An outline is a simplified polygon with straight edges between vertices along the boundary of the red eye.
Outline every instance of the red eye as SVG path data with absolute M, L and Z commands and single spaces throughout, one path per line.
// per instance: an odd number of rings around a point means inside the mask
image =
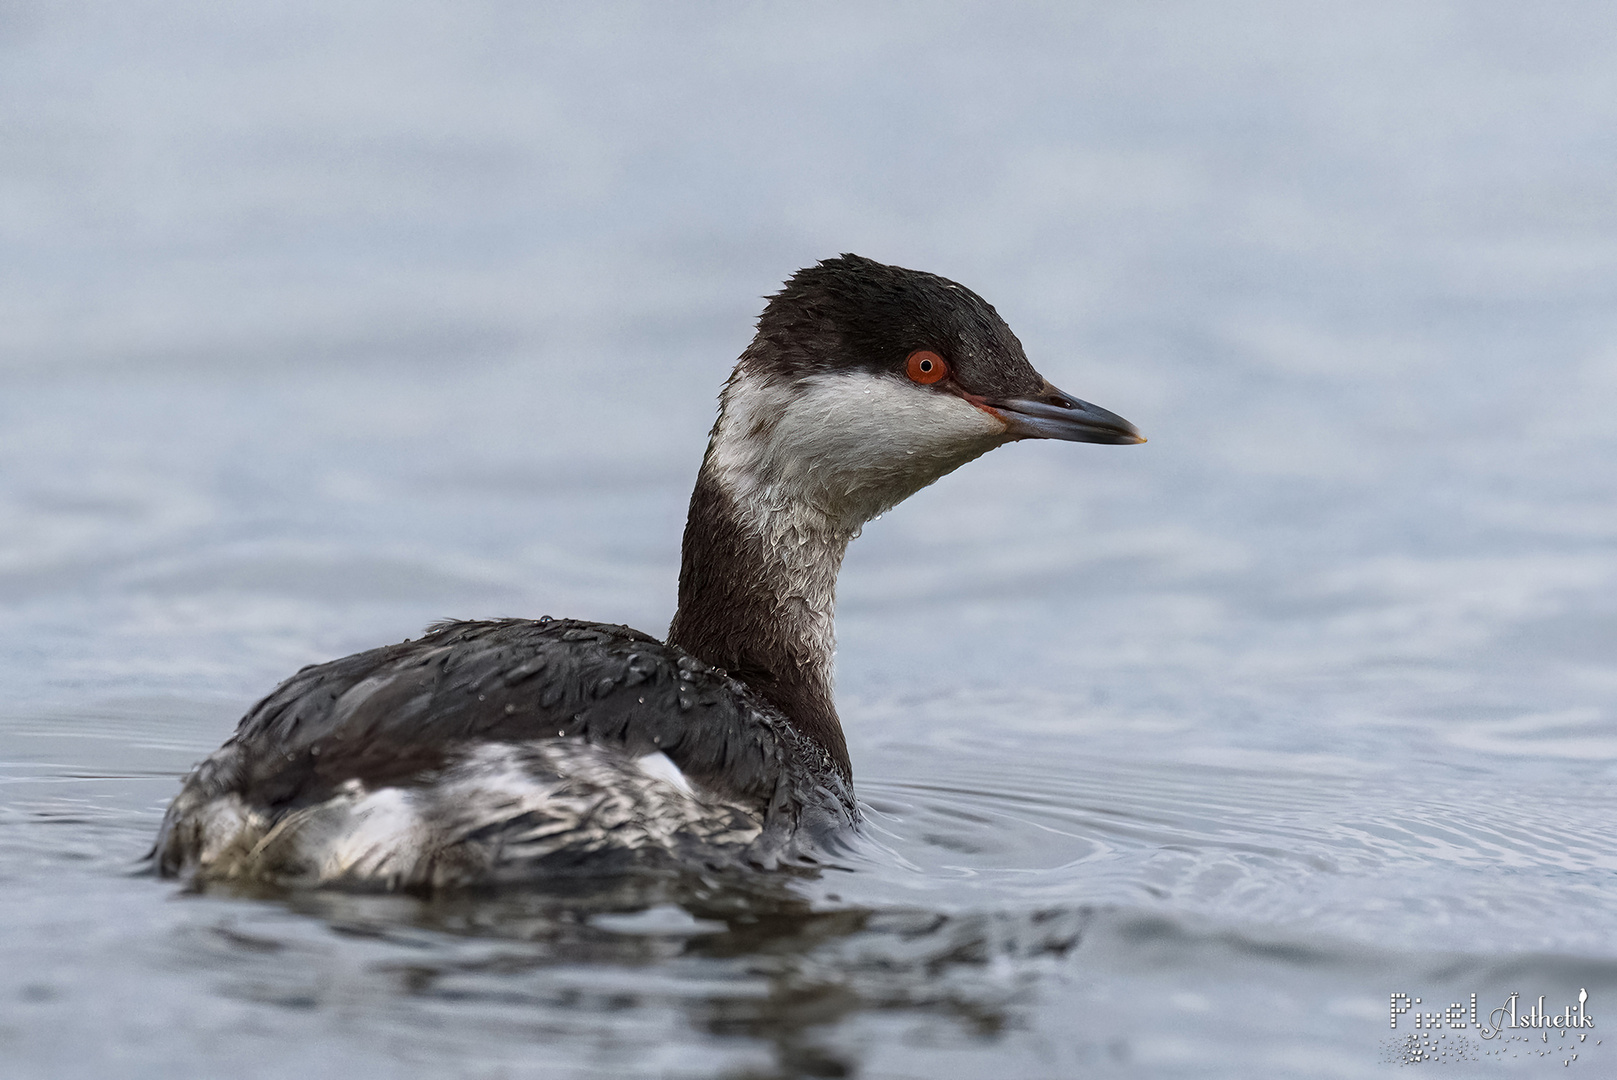
M 906 364 L 906 373 L 911 380 L 920 384 L 932 384 L 946 377 L 948 373 L 948 366 L 939 354 L 926 350 L 917 350 L 908 356 Z

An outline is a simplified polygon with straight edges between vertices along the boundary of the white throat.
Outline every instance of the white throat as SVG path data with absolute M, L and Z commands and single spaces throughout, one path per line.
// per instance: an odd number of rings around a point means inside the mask
M 703 469 L 727 496 L 743 531 L 760 545 L 763 566 L 772 577 L 777 615 L 807 655 L 832 656 L 836 582 L 846 547 L 866 522 L 947 473 L 1005 441 L 1006 424 L 955 394 L 885 376 L 862 372 L 821 373 L 797 381 L 771 380 L 739 367 L 726 386 Z

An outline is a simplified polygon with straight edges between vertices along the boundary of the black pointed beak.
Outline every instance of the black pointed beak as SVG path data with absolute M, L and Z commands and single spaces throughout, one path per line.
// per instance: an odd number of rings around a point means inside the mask
M 984 399 L 983 404 L 1007 423 L 1009 436 L 1013 439 L 1035 438 L 1107 444 L 1133 444 L 1147 441 L 1131 422 L 1105 409 L 1073 397 L 1047 384 L 1040 392 L 1026 397 Z

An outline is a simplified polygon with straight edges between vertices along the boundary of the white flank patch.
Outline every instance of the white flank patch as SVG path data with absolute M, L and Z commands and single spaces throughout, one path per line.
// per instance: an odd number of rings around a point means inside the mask
M 400 788 L 386 787 L 367 794 L 351 807 L 345 827 L 335 836 L 323 854 L 322 877 L 335 879 L 346 875 L 364 877 L 385 874 L 388 863 L 413 859 L 421 850 L 424 837 L 423 824 L 407 793 Z
M 542 805 L 554 792 L 554 784 L 537 780 L 529 771 L 517 746 L 504 743 L 488 743 L 473 747 L 441 786 L 442 790 L 455 793 L 458 798 L 468 799 L 495 796 L 526 808 Z
M 663 752 L 657 751 L 635 759 L 635 764 L 651 778 L 665 782 L 677 788 L 688 795 L 694 795 L 694 790 L 680 769 Z

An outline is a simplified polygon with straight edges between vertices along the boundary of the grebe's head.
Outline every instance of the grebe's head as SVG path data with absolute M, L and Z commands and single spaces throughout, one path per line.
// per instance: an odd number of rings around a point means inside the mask
M 966 462 L 1006 442 L 1030 438 L 1121 444 L 1145 441 L 1128 420 L 1057 390 L 1033 368 L 1016 336 L 988 303 L 971 291 L 942 277 L 845 255 L 796 272 L 763 310 L 755 337 L 726 385 L 703 470 L 742 506 L 817 510 L 832 527 L 851 530 Z

